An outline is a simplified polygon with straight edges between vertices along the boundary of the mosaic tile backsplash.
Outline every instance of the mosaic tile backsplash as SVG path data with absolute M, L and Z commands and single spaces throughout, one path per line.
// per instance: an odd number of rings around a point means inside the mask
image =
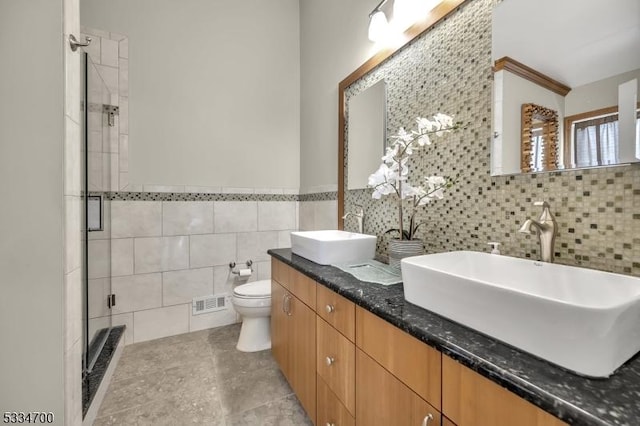
M 450 16 L 410 43 L 384 63 L 350 86 L 344 94 L 347 100 L 381 79 L 386 79 L 388 108 L 387 134 L 394 135 L 400 126 L 412 128 L 416 117 L 443 112 L 466 124 L 466 129 L 440 137 L 426 150 L 414 155 L 410 167 L 412 179 L 430 175 L 461 176 L 457 183 L 443 198 L 421 209 L 419 219 L 425 222 L 419 232 L 428 253 L 456 250 L 489 251 L 487 241 L 499 241 L 503 255 L 539 259 L 538 237 L 518 233 L 519 226 L 528 218 L 538 218 L 542 210 L 532 204 L 540 199 L 548 201 L 560 227 L 555 248 L 556 262 L 640 276 L 640 166 L 636 165 L 529 175 L 491 177 L 490 170 L 492 89 L 491 52 L 491 11 L 494 0 L 470 0 Z M 355 203 L 365 206 L 365 232 L 379 235 L 378 254 L 384 256 L 390 235 L 384 232 L 397 226 L 397 206 L 392 199 L 372 200 L 370 190 L 345 191 L 345 211 L 352 211 Z M 345 152 L 345 182 L 347 182 L 347 152 Z M 351 230 L 355 224 L 345 223 L 345 229 Z

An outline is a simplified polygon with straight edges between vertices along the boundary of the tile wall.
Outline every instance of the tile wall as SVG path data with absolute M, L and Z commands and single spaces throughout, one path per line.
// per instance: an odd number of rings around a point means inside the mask
M 81 27 L 82 37 L 91 37 L 93 42 L 85 49 L 96 68 L 89 67 L 90 81 L 102 80 L 108 89 L 110 95 L 100 101 L 96 101 L 91 98 L 102 98 L 102 93 L 89 93 L 89 99 L 88 117 L 90 130 L 88 137 L 89 164 L 93 166 L 89 171 L 89 191 L 127 190 L 129 179 L 129 133 L 128 100 L 129 95 L 128 70 L 129 40 L 126 36 L 119 34 L 86 27 Z M 102 103 L 120 107 L 113 127 L 103 126 L 106 116 L 102 111 Z
M 303 189 L 299 197 L 300 204 L 299 209 L 299 222 L 301 231 L 332 229 L 337 229 L 338 222 L 337 211 L 337 185 L 327 185 L 325 186 Z
M 93 129 L 107 129 L 104 133 L 97 130 L 89 134 L 89 163 L 94 165 L 89 172 L 89 192 L 104 195 L 104 221 L 110 228 L 89 234 L 90 335 L 109 324 L 109 312 L 105 301 L 109 293 L 116 294 L 116 305 L 111 311 L 113 325 L 126 325 L 125 340 L 127 344 L 233 323 L 239 320 L 232 306 L 228 310 L 193 316 L 191 306 L 193 298 L 218 293 L 231 294 L 233 286 L 258 279 L 270 279 L 270 261 L 266 249 L 290 246 L 289 231 L 298 229 L 298 209 L 297 190 L 276 188 L 232 188 L 150 184 L 129 184 L 128 85 L 129 38 L 120 34 L 83 27 L 83 35 L 94 39 L 87 49 L 99 75 L 111 93 L 108 103 L 121 107 L 114 127 L 106 128 L 103 123 L 106 118 L 99 107 L 89 108 L 89 121 L 93 120 Z M 232 261 L 241 265 L 250 258 L 254 263 L 254 274 L 248 280 L 240 279 L 229 273 L 228 263 Z M 328 223 L 326 208 L 316 207 L 317 213 L 305 223 Z
M 538 238 L 516 232 L 525 219 L 538 217 L 541 209 L 532 205 L 534 201 L 545 200 L 550 203 L 560 227 L 555 249 L 556 262 L 640 276 L 640 167 L 636 165 L 529 175 L 491 177 L 490 171 L 492 90 L 491 51 L 491 12 L 494 0 L 475 0 L 467 2 L 457 11 L 409 44 L 371 72 L 350 86 L 345 94 L 347 99 L 384 77 L 387 85 L 388 118 L 386 134 L 394 134 L 400 126 L 410 127 L 417 117 L 441 112 L 451 114 L 468 125 L 466 129 L 439 139 L 425 152 L 415 155 L 410 166 L 417 177 L 438 174 L 453 176 L 460 174 L 459 182 L 442 199 L 427 206 L 418 216 L 424 222 L 420 236 L 425 242 L 427 252 L 458 250 L 488 251 L 487 241 L 500 241 L 502 254 L 525 258 L 539 258 Z M 346 191 L 345 210 L 349 211 L 357 203 L 365 206 L 365 232 L 382 236 L 385 230 L 396 227 L 397 211 L 393 200 L 371 200 L 371 190 Z M 379 239 L 378 254 L 385 255 L 388 237 Z M 345 223 L 345 229 L 355 229 L 355 224 Z M 345 183 L 347 174 L 347 155 L 345 151 Z
M 113 325 L 127 325 L 126 344 L 234 323 L 239 320 L 231 305 L 228 310 L 192 316 L 192 298 L 220 293 L 231 294 L 233 286 L 252 281 L 270 278 L 270 259 L 266 252 L 270 248 L 290 247 L 290 231 L 298 229 L 298 203 L 295 196 L 285 195 L 283 190 L 269 190 L 270 194 L 256 194 L 254 188 L 243 193 L 229 192 L 174 193 L 170 192 L 138 193 L 121 192 L 108 195 L 111 199 L 106 222 L 112 227 L 101 233 L 90 233 L 89 250 L 94 253 L 111 249 L 111 265 L 107 256 L 94 256 L 89 267 L 91 273 L 89 285 L 94 287 L 95 300 L 91 300 L 90 311 L 101 312 L 90 320 L 91 328 L 100 328 L 108 319 L 104 301 L 109 290 L 107 277 L 111 274 L 111 291 L 116 294 L 116 305 L 112 311 Z M 229 273 L 229 261 L 242 266 L 246 260 L 253 260 L 254 273 L 247 281 Z M 156 189 L 185 189 L 179 187 L 153 188 Z

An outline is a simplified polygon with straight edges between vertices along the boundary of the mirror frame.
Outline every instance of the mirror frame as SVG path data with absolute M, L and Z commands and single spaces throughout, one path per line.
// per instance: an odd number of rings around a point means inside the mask
M 353 83 L 365 75 L 420 35 L 428 30 L 448 15 L 457 10 L 461 5 L 470 0 L 443 0 L 425 16 L 425 18 L 409 27 L 404 33 L 406 40 L 402 45 L 394 48 L 387 48 L 380 51 L 374 55 L 339 83 L 338 88 L 338 201 L 338 230 L 344 230 L 344 219 L 343 221 L 345 202 L 345 186 L 344 171 L 345 161 L 344 157 L 345 145 L 346 115 L 345 90 Z

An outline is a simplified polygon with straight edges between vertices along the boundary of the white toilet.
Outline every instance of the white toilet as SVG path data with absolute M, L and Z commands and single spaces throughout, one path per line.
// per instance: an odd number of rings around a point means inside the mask
M 271 280 L 262 280 L 237 286 L 233 292 L 232 302 L 236 312 L 242 316 L 242 326 L 238 342 L 236 347 L 239 351 L 248 352 L 252 352 L 271 349 L 270 324 L 271 294 Z

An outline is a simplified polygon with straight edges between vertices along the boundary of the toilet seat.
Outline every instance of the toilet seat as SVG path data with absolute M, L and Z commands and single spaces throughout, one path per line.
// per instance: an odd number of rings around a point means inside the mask
M 262 299 L 271 297 L 271 280 L 262 280 L 237 286 L 233 291 L 234 297 L 244 299 Z

